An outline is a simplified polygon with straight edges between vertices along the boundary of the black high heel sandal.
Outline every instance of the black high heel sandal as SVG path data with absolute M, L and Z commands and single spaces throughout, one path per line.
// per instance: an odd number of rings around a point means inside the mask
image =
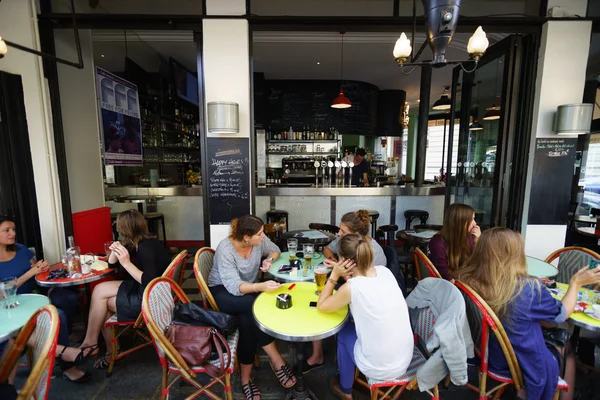
M 259 400 L 261 397 L 260 391 L 256 385 L 252 380 L 249 380 L 247 384 L 241 386 L 246 400 L 257 400 L 256 397 L 257 395 Z
M 99 349 L 99 345 L 98 344 L 94 344 L 94 345 L 79 347 L 80 351 L 78 355 L 76 357 L 74 361 L 75 365 L 85 360 L 94 356 L 95 356 L 94 352 Z M 85 354 L 86 350 L 90 351 Z M 64 348 L 63 351 L 64 353 Z

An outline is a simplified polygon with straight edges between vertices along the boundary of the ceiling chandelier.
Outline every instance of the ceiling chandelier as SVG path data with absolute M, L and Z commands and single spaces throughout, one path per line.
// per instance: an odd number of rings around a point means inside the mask
M 461 0 L 422 0 L 425 11 L 427 31 L 427 40 L 419 50 L 416 57 L 412 57 L 410 62 L 407 62 L 412 55 L 412 44 L 403 31 L 395 45 L 393 53 L 395 59 L 402 69 L 402 73 L 409 74 L 418 66 L 428 65 L 439 68 L 449 64 L 458 64 L 466 72 L 473 72 L 477 67 L 478 62 L 489 46 L 489 42 L 483 29 L 480 25 L 468 41 L 467 51 L 470 56 L 470 60 L 459 61 L 447 60 L 445 54 L 449 44 L 455 32 L 458 19 Z M 425 46 L 426 42 L 430 45 L 433 53 L 433 60 L 415 63 Z M 473 61 L 475 65 L 471 70 L 467 70 L 462 64 Z M 406 66 L 414 66 L 414 68 L 407 72 L 402 68 Z M 413 12 L 413 22 L 416 21 L 416 16 Z M 414 26 L 412 40 L 414 42 Z

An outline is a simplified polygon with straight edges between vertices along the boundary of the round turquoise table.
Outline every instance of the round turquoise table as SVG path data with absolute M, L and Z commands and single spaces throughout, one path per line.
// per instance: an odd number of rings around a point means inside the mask
M 314 269 L 316 265 L 321 265 L 324 260 L 323 254 L 315 252 L 312 259 L 311 266 L 308 270 L 306 276 L 303 275 L 303 270 L 297 271 L 296 275 L 291 275 L 291 272 L 280 273 L 278 271 L 281 265 L 290 263 L 289 258 L 289 252 L 282 252 L 277 260 L 274 261 L 272 267 L 266 272 L 275 280 L 281 282 L 300 282 L 304 281 L 309 282 L 314 282 Z M 300 259 L 304 264 L 304 261 L 301 257 Z
M 17 300 L 19 304 L 16 308 L 10 309 L 0 309 L 0 321 L 3 321 L 0 325 L 0 343 L 5 341 L 12 337 L 16 332 L 20 330 L 34 313 L 42 306 L 49 304 L 49 300 L 46 296 L 35 294 L 22 294 L 17 296 Z
M 529 275 L 541 278 L 555 277 L 558 273 L 558 269 L 552 265 L 540 259 L 534 258 L 535 257 L 526 256 L 527 266 L 527 271 Z

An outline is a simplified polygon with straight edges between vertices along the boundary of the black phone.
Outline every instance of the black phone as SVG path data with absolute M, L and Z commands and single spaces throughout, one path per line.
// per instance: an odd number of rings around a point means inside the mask
M 317 302 L 313 301 L 309 303 L 309 307 L 312 308 L 316 308 L 317 306 Z
M 291 271 L 292 267 L 288 264 L 283 264 L 279 267 L 278 272 L 287 272 Z

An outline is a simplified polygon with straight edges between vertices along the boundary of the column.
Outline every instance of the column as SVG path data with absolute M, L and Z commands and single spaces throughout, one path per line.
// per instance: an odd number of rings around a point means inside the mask
M 205 115 L 207 103 L 215 101 L 225 101 L 239 103 L 239 134 L 209 134 L 207 124 L 205 130 L 208 140 L 218 137 L 225 141 L 229 138 L 247 138 L 250 147 L 250 136 L 253 131 L 251 108 L 250 56 L 249 51 L 250 46 L 249 25 L 246 19 L 209 18 L 212 16 L 222 16 L 226 15 L 237 16 L 246 14 L 246 5 L 244 0 L 207 0 L 207 17 L 203 21 L 203 68 L 205 95 Z M 210 244 L 214 249 L 221 240 L 228 236 L 229 225 L 215 224 L 210 222 Z M 206 149 L 203 149 L 203 169 L 207 168 L 210 160 L 206 160 Z M 210 181 L 205 181 L 202 185 L 209 185 Z M 210 221 L 210 213 L 204 217 Z M 204 198 L 204 202 L 209 202 L 209 198 Z M 254 149 L 249 149 L 250 155 Z M 248 172 L 253 170 L 251 165 Z M 251 193 L 254 188 L 250 186 Z
M 551 138 L 563 137 L 553 133 L 552 128 L 554 114 L 558 105 L 582 102 L 592 23 L 588 21 L 549 21 L 543 27 L 539 56 L 534 105 L 532 135 L 530 146 L 525 199 L 522 225 L 525 238 L 526 254 L 543 259 L 553 251 L 564 246 L 567 226 L 562 223 L 552 223 L 552 217 L 546 225 L 529 224 L 529 207 L 544 207 L 544 204 L 531 204 L 533 167 L 537 139 L 546 137 Z M 572 9 L 573 4 L 564 4 L 570 5 L 569 12 L 585 16 L 585 6 L 582 10 Z M 555 193 L 554 196 L 570 196 L 570 186 L 567 190 Z M 556 212 L 564 218 L 568 212 L 568 206 Z M 551 181 L 553 177 L 549 173 L 548 176 L 539 176 L 535 179 L 547 179 Z

